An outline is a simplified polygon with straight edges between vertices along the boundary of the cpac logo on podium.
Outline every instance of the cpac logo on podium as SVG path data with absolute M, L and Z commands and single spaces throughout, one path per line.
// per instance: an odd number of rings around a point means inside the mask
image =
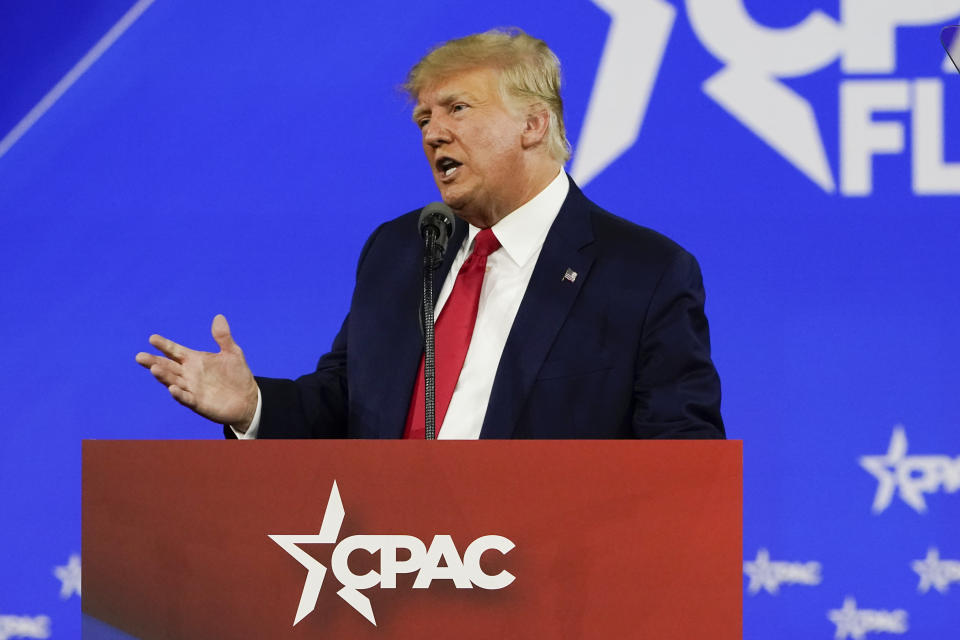
M 487 590 L 503 589 L 514 581 L 515 576 L 504 570 L 492 576 L 484 572 L 480 563 L 483 554 L 491 549 L 504 555 L 514 548 L 514 543 L 503 536 L 487 535 L 477 538 L 465 549 L 462 559 L 450 535 L 435 535 L 429 548 L 417 537 L 406 535 L 353 535 L 336 542 L 345 514 L 336 481 L 334 481 L 319 533 L 315 535 L 272 535 L 268 536 L 308 570 L 294 622 L 294 626 L 315 608 L 327 568 L 300 548 L 300 544 L 321 543 L 336 544 L 332 553 L 331 566 L 334 577 L 343 585 L 336 594 L 373 624 L 377 624 L 369 598 L 358 591 L 379 585 L 383 589 L 395 589 L 397 574 L 416 574 L 413 589 L 428 589 L 434 580 L 449 580 L 459 589 L 469 589 L 475 586 Z M 359 550 L 380 555 L 380 570 L 357 575 L 350 570 L 348 559 L 352 553 Z M 410 557 L 404 560 L 397 559 L 400 550 Z
M 944 118 L 943 81 L 937 74 L 957 74 L 946 54 L 939 69 L 935 61 L 942 52 L 933 32 L 930 41 L 930 78 L 897 78 L 897 36 L 899 27 L 937 26 L 960 17 L 960 0 L 840 0 L 839 20 L 816 8 L 796 24 L 783 28 L 770 28 L 755 21 L 742 0 L 684 0 L 687 16 L 700 43 L 725 66 L 702 83 L 704 93 L 828 194 L 838 190 L 821 132 L 822 113 L 817 113 L 807 98 L 784 81 L 813 74 L 839 61 L 841 72 L 850 77 L 839 82 L 839 192 L 846 196 L 869 196 L 873 191 L 873 161 L 879 155 L 910 154 L 913 193 L 920 195 L 960 194 L 960 162 L 944 161 Z M 677 8 L 665 0 L 592 0 L 611 15 L 611 25 L 574 160 L 573 177 L 584 185 L 631 147 L 637 139 L 676 18 Z M 887 119 L 891 116 L 909 116 L 909 123 Z

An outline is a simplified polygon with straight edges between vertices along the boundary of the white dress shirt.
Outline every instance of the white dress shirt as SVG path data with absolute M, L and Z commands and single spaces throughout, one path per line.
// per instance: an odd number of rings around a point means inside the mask
M 475 439 L 479 437 L 500 358 L 547 234 L 569 192 L 569 181 L 562 169 L 553 181 L 532 199 L 500 220 L 492 229 L 502 247 L 487 257 L 486 270 L 480 294 L 477 318 L 469 347 L 443 423 L 438 430 L 437 439 Z M 472 252 L 474 240 L 480 229 L 470 225 L 468 233 L 455 257 L 438 296 L 435 308 L 435 318 L 439 316 L 451 292 L 460 268 Z M 253 422 L 245 434 L 237 434 L 240 439 L 255 439 L 258 431 L 262 403 L 258 392 L 258 403 Z

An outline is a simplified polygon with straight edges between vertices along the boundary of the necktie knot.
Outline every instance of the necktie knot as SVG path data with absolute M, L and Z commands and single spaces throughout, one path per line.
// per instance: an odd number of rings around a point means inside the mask
M 486 257 L 495 251 L 500 248 L 501 244 L 489 227 L 479 232 L 474 241 L 474 249 L 471 257 Z

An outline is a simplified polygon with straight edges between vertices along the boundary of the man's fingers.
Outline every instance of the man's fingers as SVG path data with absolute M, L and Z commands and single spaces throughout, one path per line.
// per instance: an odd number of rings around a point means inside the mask
M 223 351 L 232 351 L 238 349 L 236 344 L 232 337 L 228 323 L 224 315 L 218 313 L 214 318 L 211 327 L 211 333 L 214 339 Z
M 148 369 L 153 376 L 162 384 L 168 387 L 175 385 L 182 387 L 184 386 L 183 372 L 183 365 L 172 360 L 152 354 L 141 352 L 136 355 L 137 363 Z
M 162 356 L 141 352 L 136 355 L 136 362 L 147 369 L 153 370 L 154 367 L 159 367 L 163 369 L 167 369 L 176 370 L 178 374 L 182 371 L 183 365 L 175 361 Z
M 166 355 L 169 358 L 177 362 L 182 362 L 187 353 L 191 350 L 157 334 L 152 334 L 149 339 L 150 344 Z
M 136 355 L 136 362 L 156 375 L 156 373 L 167 369 L 171 370 L 175 369 L 179 372 L 182 367 L 182 365 L 170 359 L 150 353 L 141 352 Z
M 136 362 L 145 368 L 150 369 L 155 365 L 160 364 L 173 367 L 181 368 L 183 365 L 175 361 L 165 357 L 154 354 L 143 352 L 137 353 L 135 358 Z
M 182 365 L 166 359 L 159 359 L 149 367 L 150 372 L 158 381 L 167 386 L 174 385 L 184 386 L 184 382 L 182 376 L 183 371 Z
M 137 363 L 146 368 L 150 369 L 153 364 L 160 359 L 158 356 L 144 352 L 140 352 L 136 354 L 135 359 Z
M 178 402 L 192 409 L 195 407 L 195 399 L 193 394 L 176 385 L 170 385 L 168 389 L 172 397 Z

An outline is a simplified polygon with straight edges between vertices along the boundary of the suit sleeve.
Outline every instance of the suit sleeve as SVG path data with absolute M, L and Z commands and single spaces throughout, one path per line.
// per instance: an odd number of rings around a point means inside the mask
M 262 403 L 261 418 L 258 435 L 259 439 L 276 438 L 300 439 L 311 438 L 346 438 L 349 430 L 348 338 L 350 318 L 348 313 L 329 351 L 319 358 L 316 370 L 295 380 L 259 377 L 255 378 L 261 391 Z M 379 232 L 379 227 L 366 242 L 360 256 L 358 270 Z M 228 438 L 233 435 L 229 428 L 224 429 Z
M 720 381 L 710 356 L 709 330 L 704 310 L 705 297 L 700 269 L 694 257 L 685 251 L 679 250 L 663 273 L 652 297 L 645 317 L 634 384 L 634 405 L 633 426 L 636 437 L 677 439 L 700 438 L 725 438 L 725 431 L 720 412 Z
M 346 339 L 349 320 L 348 315 L 334 341 L 330 351 L 321 357 L 315 371 L 293 380 L 257 377 L 263 400 L 258 438 L 342 438 L 347 436 L 348 420 L 348 395 Z

